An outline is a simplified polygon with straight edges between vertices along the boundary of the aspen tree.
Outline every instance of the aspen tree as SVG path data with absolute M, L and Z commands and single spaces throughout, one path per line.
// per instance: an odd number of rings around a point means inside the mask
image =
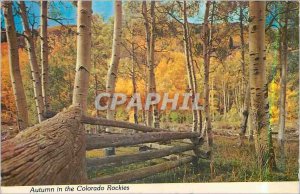
M 250 84 L 246 83 L 246 77 L 245 50 L 244 30 L 244 26 L 243 22 L 244 18 L 243 10 L 244 12 L 243 6 L 243 2 L 239 2 L 239 21 L 240 31 L 241 51 L 241 57 L 242 77 L 242 85 L 243 91 L 242 89 L 243 95 L 243 113 L 242 111 L 243 118 L 241 123 L 240 134 L 240 145 L 241 147 L 244 143 L 244 140 L 248 122 L 249 118 L 250 97 L 250 90 L 249 85 Z
M 91 66 L 91 27 L 92 7 L 91 9 L 92 1 L 78 1 L 77 4 L 77 43 L 77 52 L 76 67 L 75 82 L 73 92 L 73 101 L 72 99 L 73 104 L 79 104 L 81 107 L 83 112 L 85 113 L 87 109 L 87 105 L 88 85 Z
M 260 173 L 262 173 L 264 169 L 271 169 L 274 162 L 274 156 L 272 153 L 272 138 L 270 138 L 269 124 L 268 111 L 269 113 L 268 98 L 268 86 L 266 78 L 266 67 L 265 62 L 266 58 L 265 53 L 265 14 L 266 2 L 260 1 L 254 1 L 249 3 L 249 39 L 250 69 L 249 67 L 250 75 L 250 88 L 251 110 L 254 132 L 255 147 L 256 151 L 257 159 L 257 164 L 260 170 Z
M 36 54 L 34 40 L 33 34 L 31 32 L 29 25 L 27 12 L 25 3 L 24 1 L 20 1 L 20 11 L 23 23 L 24 29 L 24 33 L 26 37 L 26 41 L 29 58 L 32 76 L 33 85 L 34 91 L 34 95 L 38 117 L 39 122 L 42 122 L 44 119 L 43 115 L 44 113 L 44 104 L 43 100 L 42 87 L 40 74 L 40 70 L 37 59 Z
M 195 97 L 197 86 L 196 84 L 195 73 L 193 65 L 191 49 L 189 33 L 187 17 L 187 8 L 186 1 L 183 1 L 183 21 L 184 41 L 184 48 L 186 63 L 186 65 L 188 80 L 189 91 L 191 95 L 192 103 L 193 105 L 195 102 Z M 192 110 L 193 120 L 192 132 L 193 131 L 197 131 L 198 125 L 198 118 L 199 114 L 197 110 Z
M 284 171 L 285 167 L 285 152 L 284 148 L 285 140 L 285 130 L 286 110 L 286 98 L 287 78 L 287 69 L 288 61 L 287 57 L 288 47 L 288 39 L 287 41 L 288 35 L 288 22 L 289 4 L 287 1 L 284 19 L 283 36 L 282 45 L 283 53 L 282 51 L 283 57 L 283 61 L 280 60 L 281 69 L 280 84 L 280 106 L 279 121 L 278 142 L 280 153 L 280 157 L 279 155 L 280 161 L 280 166 Z M 281 51 L 280 50 L 280 55 L 281 55 Z
M 3 9 L 6 28 L 6 32 L 7 40 L 9 48 L 9 64 L 10 74 L 15 101 L 17 114 L 17 120 L 19 128 L 19 130 L 22 130 L 28 127 L 28 114 L 26 98 L 23 83 L 21 74 L 20 70 L 19 59 L 18 46 L 16 33 L 12 10 L 12 2 L 6 1 L 7 2 L 2 2 L 3 4 Z
M 42 0 L 41 3 L 41 31 L 40 35 L 41 39 L 41 62 L 42 72 L 41 76 L 42 86 L 42 92 L 44 104 L 44 114 L 45 112 L 46 114 L 50 107 L 49 100 L 48 92 L 49 76 L 48 57 L 49 50 L 48 47 L 48 34 L 47 29 L 48 21 L 47 23 L 48 7 L 48 1 L 44 1 Z
M 150 6 L 150 20 L 149 22 L 148 15 L 147 5 L 146 1 L 143 1 L 142 6 L 142 13 L 144 18 L 144 22 L 146 34 L 147 55 L 148 79 L 147 92 L 150 93 L 156 93 L 156 85 L 154 69 L 155 69 L 154 59 L 155 45 L 155 36 L 156 31 L 155 18 L 155 1 L 151 1 Z M 154 126 L 155 128 L 159 128 L 159 114 L 157 105 L 151 105 L 147 115 L 147 117 L 146 121 L 148 126 Z
M 108 72 L 107 77 L 106 88 L 106 92 L 110 94 L 111 95 L 109 98 L 107 103 L 108 105 L 107 113 L 106 118 L 108 119 L 115 120 L 115 110 L 110 109 L 114 96 L 114 95 L 118 71 L 119 62 L 120 58 L 121 38 L 122 34 L 122 1 L 115 0 L 115 4 L 114 9 L 115 9 L 114 28 L 113 37 L 112 54 L 111 61 Z M 106 155 L 114 155 L 115 149 L 113 148 L 107 148 L 106 151 Z M 110 128 L 106 128 L 106 131 L 110 132 L 111 128 Z
M 210 57 L 210 53 L 209 49 L 211 40 L 210 34 L 211 36 L 211 29 L 209 29 L 209 24 L 208 26 L 209 20 L 209 13 L 211 2 L 207 0 L 206 4 L 206 8 L 204 17 L 203 36 L 204 41 L 203 46 L 204 67 L 204 102 L 205 122 L 206 124 L 205 129 L 207 133 L 209 147 L 212 148 L 213 140 L 212 133 L 211 118 L 210 114 L 209 95 L 209 75 Z
M 211 2 L 207 0 L 206 5 L 206 7 L 204 16 L 203 37 L 203 46 L 204 68 L 204 101 L 205 123 L 205 128 L 207 135 L 207 140 L 210 153 L 211 151 L 210 158 L 210 169 L 211 177 L 212 179 L 215 175 L 214 162 L 214 158 L 212 150 L 213 148 L 213 137 L 211 121 L 209 98 L 210 94 L 209 77 L 210 77 L 209 73 L 210 69 L 210 55 L 212 44 L 212 30 L 213 20 L 214 14 L 215 2 L 213 2 L 212 12 L 211 16 L 210 27 L 209 26 L 209 15 Z M 204 133 L 205 135 L 205 130 Z
M 109 107 L 111 106 L 113 95 L 115 91 L 116 82 L 117 78 L 119 62 L 120 58 L 121 39 L 122 33 L 122 1 L 115 0 L 115 10 L 114 27 L 113 38 L 112 53 L 111 62 L 109 66 L 109 68 L 107 76 L 106 88 L 106 92 L 111 94 L 111 96 L 108 100 L 108 107 Z M 115 110 L 110 110 L 112 109 L 108 108 L 107 111 L 107 119 L 115 119 Z

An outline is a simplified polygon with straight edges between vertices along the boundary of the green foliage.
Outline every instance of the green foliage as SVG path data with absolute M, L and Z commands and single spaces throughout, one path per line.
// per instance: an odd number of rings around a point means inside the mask
M 50 82 L 49 87 L 50 98 L 51 106 L 52 110 L 57 111 L 62 110 L 62 109 L 71 105 L 72 101 L 73 81 L 71 80 L 65 79 L 68 77 L 65 77 L 65 73 L 68 72 L 67 68 L 63 66 L 61 67 L 54 66 L 50 68 L 49 77 Z
M 180 123 L 188 123 L 192 122 L 192 117 L 190 113 L 186 112 L 171 111 L 165 115 L 165 120 L 169 122 Z
M 129 115 L 127 111 L 125 110 L 126 109 L 121 107 L 117 109 L 116 114 L 116 119 L 119 120 L 125 120 L 123 121 L 129 120 Z
M 175 112 L 171 112 L 169 116 L 169 117 L 172 123 L 173 122 L 179 122 L 180 118 L 180 115 L 179 114 Z

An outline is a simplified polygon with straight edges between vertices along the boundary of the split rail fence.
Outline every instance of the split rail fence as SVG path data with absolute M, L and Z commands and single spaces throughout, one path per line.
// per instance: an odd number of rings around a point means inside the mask
M 96 125 L 121 128 L 126 129 L 132 129 L 140 133 L 107 134 L 87 134 L 87 143 L 86 150 L 98 149 L 112 147 L 135 146 L 140 144 L 166 142 L 170 144 L 173 140 L 183 140 L 184 144 L 183 145 L 167 146 L 164 145 L 162 149 L 153 149 L 137 153 L 125 155 L 118 155 L 96 158 L 87 158 L 87 168 L 96 168 L 115 167 L 149 160 L 158 158 L 162 158 L 174 154 L 181 154 L 188 151 L 192 151 L 193 153 L 180 158 L 176 158 L 176 160 L 167 161 L 160 164 L 127 171 L 101 177 L 89 179 L 88 183 L 94 184 L 105 183 L 125 183 L 141 179 L 179 166 L 191 162 L 196 161 L 198 157 L 207 157 L 205 152 L 201 151 L 199 147 L 203 144 L 203 140 L 198 132 L 173 132 L 136 124 L 120 121 L 109 120 L 102 118 L 95 118 L 83 116 L 81 121 L 85 124 Z
M 12 138 L 1 142 L 1 184 L 5 186 L 40 185 L 85 184 L 118 183 L 124 183 L 141 179 L 196 160 L 200 157 L 207 157 L 208 154 L 200 150 L 203 140 L 198 132 L 174 132 L 135 124 L 127 122 L 109 120 L 102 118 L 96 118 L 84 116 L 79 106 L 72 106 L 53 117 L 22 131 Z M 116 167 L 149 160 L 157 158 L 164 158 L 173 154 L 179 154 L 183 156 L 176 160 L 169 160 L 158 164 L 137 169 L 91 179 L 87 179 L 87 168 L 93 168 Z M 170 144 L 159 149 L 136 153 L 128 155 L 117 155 L 105 157 L 93 158 L 86 158 L 86 150 L 100 149 L 110 147 L 118 147 L 151 144 L 162 142 Z M 86 134 L 86 125 L 93 125 L 107 127 L 114 127 L 137 131 L 139 133 L 132 133 L 110 134 L 103 133 L 97 134 Z M 170 146 L 172 141 L 181 141 L 180 145 L 176 145 Z M 189 152 L 189 154 L 182 154 L 185 152 Z

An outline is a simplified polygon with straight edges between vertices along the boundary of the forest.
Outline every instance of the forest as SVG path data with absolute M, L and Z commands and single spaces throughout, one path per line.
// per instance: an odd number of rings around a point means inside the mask
M 111 0 L 101 4 L 89 1 L 1 1 L 1 167 L 2 185 L 36 185 L 90 183 L 154 183 L 227 182 L 298 181 L 299 134 L 299 2 L 292 1 L 126 1 Z

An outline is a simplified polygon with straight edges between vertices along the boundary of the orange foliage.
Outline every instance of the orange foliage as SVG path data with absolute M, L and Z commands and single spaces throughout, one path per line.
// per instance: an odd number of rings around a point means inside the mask
M 14 99 L 10 76 L 9 62 L 8 53 L 8 44 L 6 43 L 1 43 L 1 74 L 2 78 L 1 79 L 1 84 L 2 88 L 1 93 L 2 98 L 1 99 L 1 103 L 2 111 L 1 118 L 3 122 L 7 122 L 11 120 L 11 119 L 15 117 L 15 113 L 16 109 Z M 25 66 L 28 62 L 28 58 L 25 50 L 21 49 L 19 49 L 19 54 L 20 64 L 21 74 Z

